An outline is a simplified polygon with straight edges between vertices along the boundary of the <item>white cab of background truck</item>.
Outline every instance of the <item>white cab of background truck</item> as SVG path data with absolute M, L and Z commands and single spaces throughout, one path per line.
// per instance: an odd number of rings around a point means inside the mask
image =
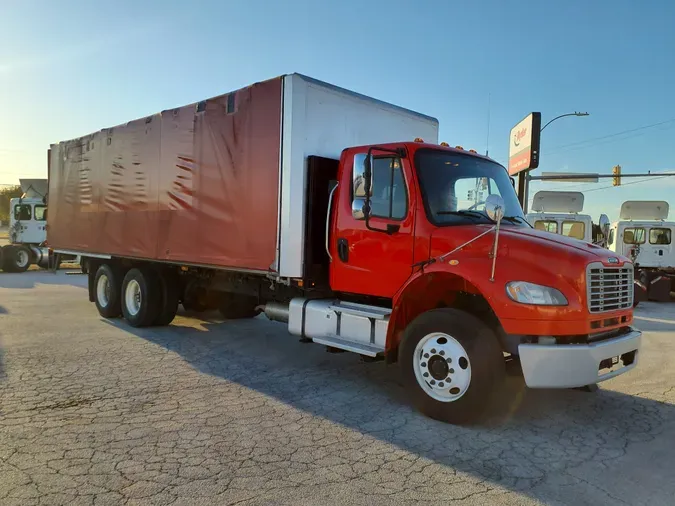
M 608 249 L 632 259 L 639 268 L 667 270 L 675 270 L 675 250 L 672 243 L 672 238 L 675 233 L 675 222 L 668 222 L 669 204 L 665 201 L 627 201 L 622 204 L 620 214 L 620 220 L 612 224 L 609 232 L 608 243 Z
M 526 219 L 535 229 L 545 231 L 579 239 L 591 243 L 593 242 L 593 226 L 590 215 L 578 214 L 583 210 L 584 200 L 584 193 L 578 192 L 539 191 L 535 194 L 532 206 L 533 212 L 527 214 Z

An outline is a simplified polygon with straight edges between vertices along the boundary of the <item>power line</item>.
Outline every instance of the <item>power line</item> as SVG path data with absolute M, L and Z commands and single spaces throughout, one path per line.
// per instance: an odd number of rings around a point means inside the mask
M 638 180 L 626 183 L 624 183 L 619 186 L 624 186 L 653 181 L 656 179 L 661 179 L 670 176 L 654 176 L 656 177 L 639 180 Z M 588 190 L 587 189 L 585 193 L 607 189 L 613 188 L 615 186 L 611 185 L 613 186 L 607 186 Z
M 632 137 L 629 135 L 627 136 L 624 135 L 637 132 L 675 122 L 675 118 L 671 119 L 626 130 L 602 136 L 557 146 L 550 148 L 547 152 L 548 155 L 558 154 L 564 151 L 579 149 L 584 149 L 591 146 L 595 146 L 595 144 L 591 144 L 587 146 L 584 144 L 613 139 L 620 136 L 624 136 L 626 136 L 616 140 L 621 140 Z

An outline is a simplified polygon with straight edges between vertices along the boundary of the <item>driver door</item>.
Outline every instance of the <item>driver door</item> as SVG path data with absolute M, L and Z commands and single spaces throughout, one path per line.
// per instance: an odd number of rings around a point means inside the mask
M 355 216 L 352 210 L 354 200 L 352 180 L 355 156 L 351 155 L 347 162 L 353 170 L 344 170 L 339 185 L 340 190 L 339 209 L 335 231 L 332 238 L 332 249 L 331 288 L 336 291 L 355 293 L 391 298 L 412 273 L 414 233 L 415 186 L 409 160 L 392 154 L 374 156 L 372 170 L 372 187 L 370 227 L 381 231 L 369 230 L 364 219 Z M 357 164 L 362 163 L 363 156 L 356 155 Z M 389 224 L 395 231 L 391 233 L 385 232 Z

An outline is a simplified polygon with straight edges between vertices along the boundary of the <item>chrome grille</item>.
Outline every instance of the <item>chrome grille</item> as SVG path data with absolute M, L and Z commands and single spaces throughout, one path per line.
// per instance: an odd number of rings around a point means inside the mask
M 623 267 L 607 267 L 600 263 L 588 264 L 587 271 L 587 296 L 589 313 L 600 313 L 629 308 L 633 306 L 633 269 L 632 265 L 627 265 Z

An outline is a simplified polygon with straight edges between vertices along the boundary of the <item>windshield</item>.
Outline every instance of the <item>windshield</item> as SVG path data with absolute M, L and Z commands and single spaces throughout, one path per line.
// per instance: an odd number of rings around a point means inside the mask
M 485 201 L 490 194 L 501 195 L 505 203 L 505 224 L 527 226 L 514 189 L 504 167 L 494 162 L 474 156 L 432 149 L 420 149 L 415 156 L 415 161 L 428 219 L 436 225 L 449 225 L 482 222 L 491 222 L 485 213 Z

